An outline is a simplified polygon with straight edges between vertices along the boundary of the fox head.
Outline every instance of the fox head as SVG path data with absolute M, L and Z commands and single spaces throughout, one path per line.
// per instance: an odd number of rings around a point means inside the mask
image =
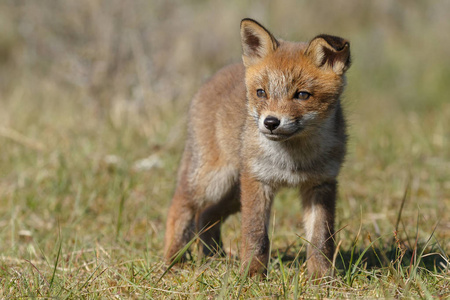
M 244 19 L 241 23 L 241 39 L 243 51 L 243 61 L 245 68 L 245 80 L 249 113 L 255 120 L 260 131 L 267 139 L 275 141 L 285 141 L 305 134 L 323 126 L 328 120 L 332 119 L 339 104 L 339 98 L 343 90 L 345 82 L 344 74 L 350 65 L 350 47 L 348 41 L 339 37 L 324 35 L 317 36 L 308 43 L 296 43 L 278 40 L 264 27 L 252 19 Z

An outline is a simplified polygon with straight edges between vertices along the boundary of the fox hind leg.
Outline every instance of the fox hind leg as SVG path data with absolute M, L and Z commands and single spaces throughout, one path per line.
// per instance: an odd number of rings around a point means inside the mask
M 182 188 L 179 187 L 173 199 L 170 207 L 166 224 L 165 245 L 164 255 L 167 262 L 170 263 L 175 259 L 179 251 L 194 237 L 195 227 L 195 217 L 196 211 L 194 206 L 190 205 L 186 199 L 185 193 L 183 193 Z M 184 253 L 181 259 L 185 259 L 186 255 Z
M 176 258 L 179 251 L 191 241 L 195 233 L 195 217 L 198 211 L 198 206 L 193 199 L 189 182 L 189 172 L 191 160 L 191 153 L 188 148 L 186 148 L 182 158 L 178 181 L 174 196 L 171 203 L 168 214 L 166 224 L 166 230 L 164 244 L 164 256 L 167 263 L 171 263 Z M 181 258 L 182 260 L 187 257 L 184 253 Z

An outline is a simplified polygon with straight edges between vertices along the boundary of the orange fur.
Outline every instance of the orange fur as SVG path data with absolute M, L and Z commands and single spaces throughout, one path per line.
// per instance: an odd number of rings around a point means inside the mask
M 350 64 L 349 41 L 334 36 L 320 35 L 308 43 L 296 43 L 278 40 L 268 31 L 254 20 L 244 19 L 241 23 L 241 36 L 243 51 L 243 63 L 225 67 L 204 84 L 193 99 L 189 113 L 188 136 L 178 175 L 178 185 L 170 207 L 167 221 L 165 241 L 165 257 L 170 262 L 176 254 L 193 236 L 195 231 L 211 228 L 201 234 L 205 254 L 223 253 L 220 235 L 220 225 L 229 215 L 242 210 L 242 232 L 241 255 L 243 271 L 249 265 L 250 275 L 265 273 L 269 255 L 268 225 L 273 198 L 280 186 L 300 187 L 305 215 L 304 220 L 306 236 L 310 243 L 307 248 L 308 270 L 312 276 L 321 277 L 328 273 L 334 249 L 333 233 L 337 183 L 336 179 L 346 152 L 346 127 L 340 101 L 345 82 L 344 74 Z

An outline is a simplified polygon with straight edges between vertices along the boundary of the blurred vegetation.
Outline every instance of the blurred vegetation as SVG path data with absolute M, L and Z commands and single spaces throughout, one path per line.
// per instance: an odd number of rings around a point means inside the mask
M 272 280 L 262 284 L 235 282 L 223 282 L 218 279 L 236 273 L 238 262 L 220 261 L 212 267 L 195 262 L 175 276 L 168 274 L 159 282 L 165 266 L 161 263 L 165 216 L 175 184 L 175 175 L 184 140 L 187 108 L 191 98 L 202 82 L 223 66 L 240 60 L 239 21 L 245 17 L 256 18 L 278 37 L 288 40 L 306 41 L 323 32 L 350 39 L 353 64 L 347 75 L 348 86 L 344 96 L 351 137 L 347 162 L 341 175 L 337 227 L 343 229 L 337 236 L 344 259 L 337 265 L 343 270 L 336 288 L 327 291 L 329 297 L 420 297 L 449 295 L 448 253 L 450 246 L 450 57 L 450 1 L 360 1 L 356 0 L 318 1 L 204 1 L 44 0 L 40 1 L 4 0 L 0 2 L 0 207 L 0 296 L 112 297 L 120 293 L 123 297 L 164 296 L 184 298 L 189 294 L 252 297 L 275 295 L 324 295 L 322 291 L 308 285 L 301 265 L 305 257 L 288 265 L 293 285 L 286 288 L 278 253 L 302 252 L 301 209 L 296 191 L 282 191 L 274 205 Z M 348 256 L 354 247 L 360 252 L 370 245 L 369 234 L 372 241 L 379 237 L 371 257 L 365 257 L 357 282 L 358 289 L 351 285 L 345 272 Z M 235 253 L 239 239 L 239 217 L 235 216 L 225 225 L 225 244 Z M 415 262 L 421 244 L 424 250 L 430 263 Z M 390 263 L 370 262 L 378 250 Z M 425 271 L 415 278 L 410 267 L 416 264 Z

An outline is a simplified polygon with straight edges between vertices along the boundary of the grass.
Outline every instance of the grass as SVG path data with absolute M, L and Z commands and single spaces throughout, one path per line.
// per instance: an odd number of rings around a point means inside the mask
M 332 4 L 322 1 L 239 2 L 169 1 L 127 2 L 112 0 L 106 5 L 100 1 L 18 2 L 13 0 L 0 2 L 0 276 L 0 298 L 59 298 L 64 299 L 159 298 L 243 298 L 446 298 L 450 296 L 449 250 L 450 246 L 450 103 L 450 59 L 447 54 L 450 40 L 444 29 L 450 27 L 449 4 L 434 1 L 407 3 L 340 1 Z M 239 275 L 238 249 L 240 233 L 239 215 L 231 217 L 224 227 L 224 242 L 230 256 L 203 261 L 192 246 L 192 260 L 167 272 L 162 260 L 164 221 L 175 184 L 175 176 L 183 145 L 187 109 L 190 99 L 200 84 L 221 67 L 240 58 L 239 22 L 242 17 L 254 17 L 284 39 L 305 40 L 323 32 L 344 36 L 351 41 L 353 65 L 348 74 L 348 86 L 344 96 L 351 136 L 346 164 L 340 176 L 340 199 L 337 207 L 335 276 L 315 285 L 306 277 L 304 233 L 301 226 L 302 212 L 297 190 L 282 190 L 274 204 L 271 223 L 271 256 L 267 281 Z

